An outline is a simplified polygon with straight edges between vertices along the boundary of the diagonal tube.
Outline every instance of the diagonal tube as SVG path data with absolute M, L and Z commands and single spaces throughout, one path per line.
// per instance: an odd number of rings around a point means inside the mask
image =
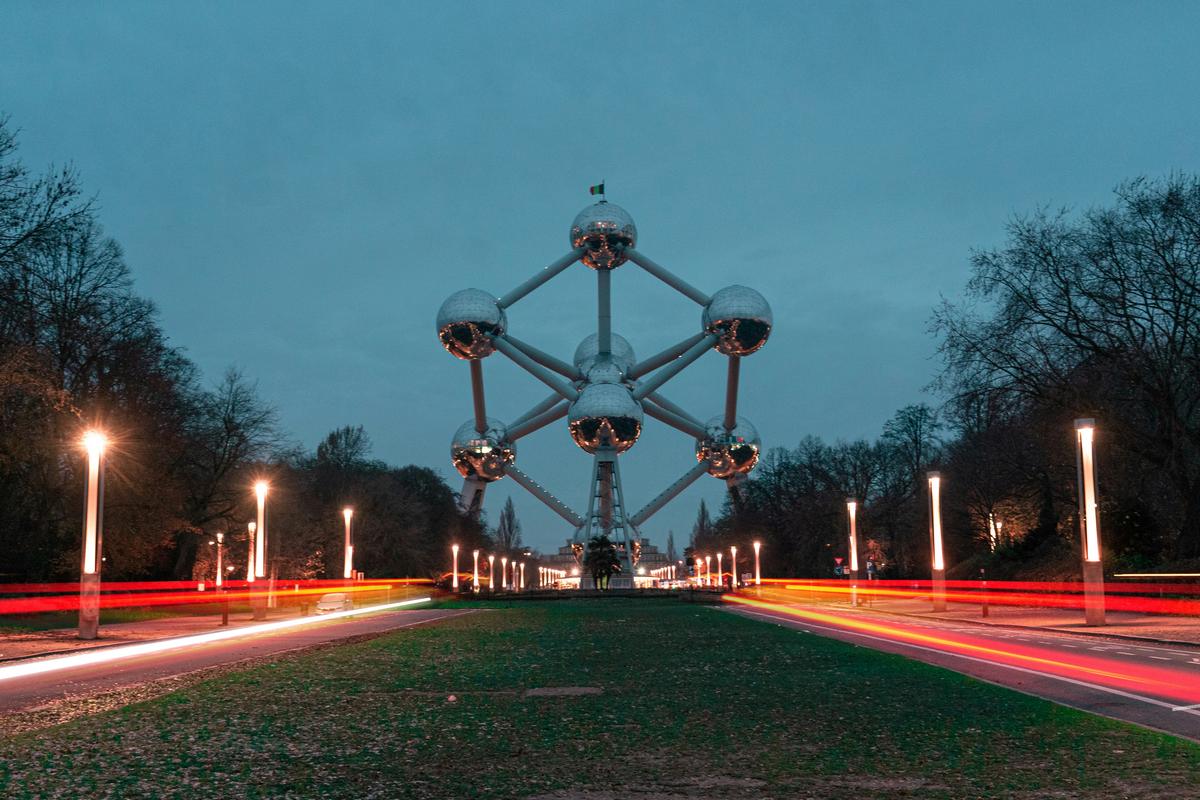
M 584 522 L 582 518 L 540 485 L 534 481 L 526 474 L 513 465 L 507 465 L 505 469 L 505 473 L 562 518 L 577 528 L 583 526 Z
M 500 298 L 497 302 L 500 308 L 507 308 L 533 291 L 563 271 L 577 261 L 583 253 L 583 249 L 574 249 L 540 271 L 528 280 Z
M 704 439 L 707 431 L 703 425 L 695 424 L 652 402 L 648 397 L 641 403 L 646 414 L 686 434 L 698 439 Z
M 635 526 L 639 526 L 645 523 L 649 518 L 693 483 L 702 475 L 706 473 L 709 467 L 709 461 L 701 461 L 630 518 L 630 522 Z
M 691 424 L 702 428 L 706 427 L 704 423 L 681 407 L 674 403 L 658 392 L 653 392 L 646 396 L 647 398 L 666 410 L 685 420 Z
M 481 359 L 474 359 L 469 362 L 472 388 L 475 423 L 475 428 L 478 433 L 482 434 L 486 433 L 488 426 L 487 421 L 482 366 Z
M 583 376 L 575 367 L 529 344 L 517 339 L 509 334 L 505 334 L 505 338 L 513 345 L 537 363 L 571 380 L 580 380 Z
M 638 251 L 627 247 L 624 252 L 627 257 L 646 271 L 701 306 L 708 306 L 711 298 Z
M 566 382 L 550 371 L 538 364 L 501 335 L 492 337 L 493 343 L 497 349 L 518 365 L 563 397 L 573 402 L 578 398 L 578 392 Z
M 711 348 L 719 338 L 717 334 L 708 334 L 673 362 L 662 368 L 635 389 L 633 393 L 634 400 L 640 400 L 656 390 L 696 360 Z
M 707 334 L 700 332 L 691 337 L 666 349 L 659 353 L 634 365 L 626 375 L 627 379 L 636 379 L 670 362 L 684 353 L 700 341 Z
M 508 441 L 513 442 L 566 416 L 570 405 L 567 401 L 563 400 L 551 409 L 522 422 L 521 424 L 512 426 L 508 429 Z
M 741 356 L 729 356 L 726 397 L 723 425 L 727 433 L 732 431 L 736 424 L 739 380 Z
M 516 419 L 509 423 L 509 429 L 519 426 L 533 418 L 549 410 L 562 400 L 562 396 L 555 392 Z

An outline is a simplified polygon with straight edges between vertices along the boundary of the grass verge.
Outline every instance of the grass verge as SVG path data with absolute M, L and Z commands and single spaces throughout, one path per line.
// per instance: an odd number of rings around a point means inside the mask
M 214 798 L 218 797 L 433 798 L 749 798 L 1182 797 L 1194 790 L 1200 755 L 1195 744 L 1059 706 L 919 663 L 676 601 L 609 600 L 488 609 L 441 623 L 225 675 L 158 699 L 0 741 L 0 797 Z M 599 687 L 600 695 L 526 696 L 528 689 L 567 686 Z

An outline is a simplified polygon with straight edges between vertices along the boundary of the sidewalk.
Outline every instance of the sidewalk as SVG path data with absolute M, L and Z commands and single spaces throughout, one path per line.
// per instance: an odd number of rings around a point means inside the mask
M 210 615 L 169 617 L 149 620 L 100 625 L 99 638 L 92 640 L 79 640 L 75 628 L 0 634 L 0 661 L 6 661 L 142 641 L 177 637 L 221 629 L 221 614 Z M 282 607 L 270 610 L 267 620 L 278 620 L 301 615 L 297 607 Z M 230 613 L 228 628 L 242 627 L 254 622 L 251 612 Z
M 1137 639 L 1169 644 L 1200 645 L 1200 618 L 1192 617 L 1142 614 L 1126 612 L 1109 612 L 1106 616 L 1107 625 L 1096 627 L 1085 626 L 1083 610 L 1065 610 L 994 605 L 989 605 L 989 617 L 983 618 L 979 604 L 949 603 L 947 612 L 933 613 L 928 599 L 875 599 L 859 607 L 865 610 L 988 625 L 1044 629 L 1079 634 Z

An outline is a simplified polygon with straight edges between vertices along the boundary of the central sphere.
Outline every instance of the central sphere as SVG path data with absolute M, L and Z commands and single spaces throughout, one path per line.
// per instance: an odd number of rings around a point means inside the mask
M 490 355 L 495 349 L 490 336 L 504 334 L 507 323 L 506 314 L 493 295 L 478 289 L 465 289 L 452 294 L 442 305 L 437 314 L 438 335 L 446 350 L 460 359 L 476 360 Z
M 589 267 L 600 270 L 611 270 L 626 262 L 625 249 L 636 247 L 637 231 L 632 217 L 623 209 L 604 200 L 581 211 L 574 220 L 570 233 L 570 241 L 573 248 L 585 250 L 580 259 Z
M 515 462 L 516 448 L 514 443 L 507 441 L 507 429 L 503 423 L 493 418 L 487 418 L 487 430 L 481 433 L 476 430 L 474 418 L 461 425 L 455 433 L 451 446 L 452 463 L 462 476 L 490 483 L 503 477 L 505 466 Z
M 576 444 L 588 453 L 594 453 L 606 443 L 619 453 L 628 450 L 639 438 L 643 421 L 643 411 L 640 403 L 633 399 L 631 391 L 620 383 L 595 383 L 585 387 L 576 401 L 571 404 L 568 415 L 569 430 Z
M 599 341 L 598 334 L 593 333 L 584 338 L 575 351 L 573 362 L 576 367 L 582 374 L 586 375 L 603 360 L 599 356 Z M 626 373 L 636 362 L 633 350 L 627 339 L 613 332 L 611 336 L 610 354 L 607 360 L 618 368 L 622 373 Z
M 706 437 L 696 443 L 697 461 L 709 461 L 708 473 L 716 478 L 726 479 L 749 473 L 757 463 L 761 446 L 761 441 L 755 428 L 743 417 L 737 417 L 735 427 L 730 431 L 725 431 L 723 416 L 716 416 L 705 422 Z

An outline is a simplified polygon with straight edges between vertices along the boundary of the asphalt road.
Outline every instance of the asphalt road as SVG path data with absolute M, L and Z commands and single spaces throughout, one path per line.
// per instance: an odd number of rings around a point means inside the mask
M 1069 706 L 1200 741 L 1200 647 L 1172 646 L 1052 631 L 1004 628 L 811 604 L 793 603 L 781 592 L 769 592 L 756 605 L 726 605 L 727 610 L 815 634 L 919 660 Z
M 226 640 L 203 643 L 165 652 L 144 654 L 96 664 L 85 664 L 61 670 L 0 680 L 0 714 L 32 710 L 60 700 L 96 694 L 182 675 L 204 669 L 315 646 L 343 639 L 385 632 L 433 622 L 472 612 L 460 609 L 408 609 L 388 611 L 338 619 L 317 621 L 312 624 L 280 631 L 253 633 Z M 17 662 L 24 665 L 53 661 L 53 658 Z M 113 651 L 136 645 L 120 645 L 108 650 Z

